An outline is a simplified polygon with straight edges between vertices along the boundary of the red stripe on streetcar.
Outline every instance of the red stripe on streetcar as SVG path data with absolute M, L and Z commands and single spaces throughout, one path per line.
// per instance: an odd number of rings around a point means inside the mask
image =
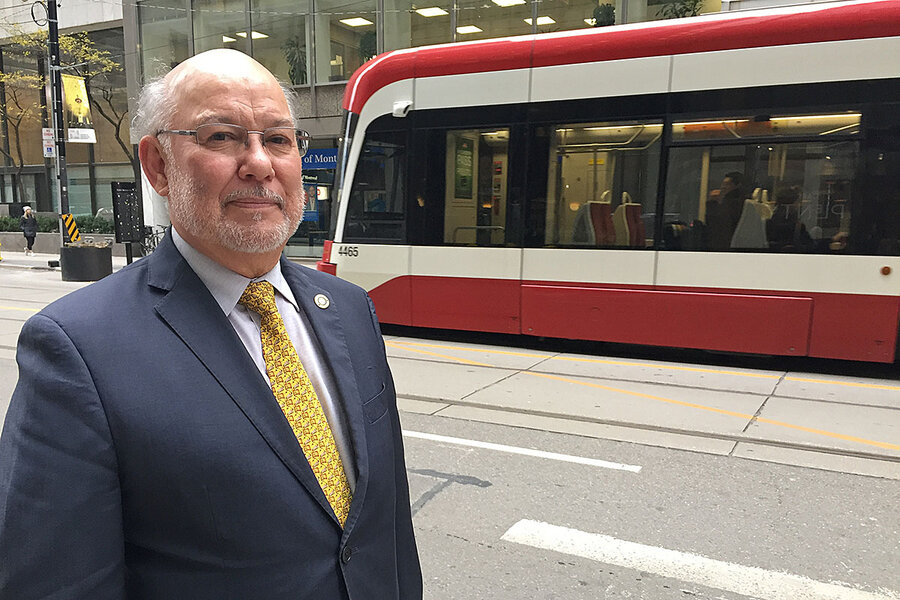
M 897 339 L 896 324 L 900 318 L 900 298 L 893 296 L 808 292 L 633 286 L 450 277 L 399 276 L 369 291 L 382 322 L 436 328 L 506 333 L 635 344 L 708 349 L 737 352 L 805 356 L 879 362 L 894 361 Z

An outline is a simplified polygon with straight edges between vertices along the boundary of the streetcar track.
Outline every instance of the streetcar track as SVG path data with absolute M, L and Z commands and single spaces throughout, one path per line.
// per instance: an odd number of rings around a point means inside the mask
M 436 404 L 474 408 L 500 413 L 508 413 L 601 425 L 620 427 L 630 429 L 672 434 L 737 443 L 748 443 L 780 448 L 813 452 L 838 456 L 896 463 L 900 463 L 900 455 L 886 455 L 856 450 L 772 439 L 753 436 L 701 431 L 594 417 L 515 407 L 502 407 L 461 400 L 457 401 L 418 395 L 398 393 L 398 399 L 407 399 Z M 440 413 L 449 406 L 445 406 L 429 415 L 459 420 L 471 420 Z M 573 435 L 595 439 L 603 436 L 592 436 L 584 433 L 568 432 Z M 540 427 L 521 424 L 509 425 L 531 429 L 540 429 Z M 710 454 L 719 454 L 714 452 L 695 450 Z

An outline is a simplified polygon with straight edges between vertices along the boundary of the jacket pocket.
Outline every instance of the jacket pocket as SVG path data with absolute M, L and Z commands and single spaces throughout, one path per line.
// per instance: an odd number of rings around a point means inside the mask
M 362 405 L 366 419 L 369 424 L 373 424 L 383 416 L 387 409 L 385 398 L 385 393 L 386 387 L 383 382 L 380 391 Z

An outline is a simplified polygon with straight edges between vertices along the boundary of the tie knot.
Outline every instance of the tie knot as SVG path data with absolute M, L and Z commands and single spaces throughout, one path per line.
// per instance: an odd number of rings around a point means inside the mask
M 274 288 L 268 281 L 259 281 L 257 282 L 250 282 L 240 298 L 239 303 L 256 312 L 262 316 L 269 314 L 278 312 L 275 302 Z

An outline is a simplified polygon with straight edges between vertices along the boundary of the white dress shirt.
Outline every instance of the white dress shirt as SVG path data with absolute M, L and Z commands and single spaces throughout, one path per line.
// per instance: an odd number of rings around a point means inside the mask
M 262 348 L 260 329 L 261 318 L 259 314 L 237 303 L 250 281 L 267 281 L 274 286 L 276 305 L 285 325 L 288 334 L 316 392 L 334 437 L 351 490 L 355 491 L 356 473 L 351 446 L 338 391 L 331 372 L 324 360 L 322 350 L 305 314 L 301 310 L 289 286 L 283 276 L 279 263 L 270 271 L 261 277 L 249 279 L 226 268 L 195 249 L 179 235 L 173 226 L 171 230 L 176 248 L 207 288 L 226 316 L 265 380 L 269 383 Z

